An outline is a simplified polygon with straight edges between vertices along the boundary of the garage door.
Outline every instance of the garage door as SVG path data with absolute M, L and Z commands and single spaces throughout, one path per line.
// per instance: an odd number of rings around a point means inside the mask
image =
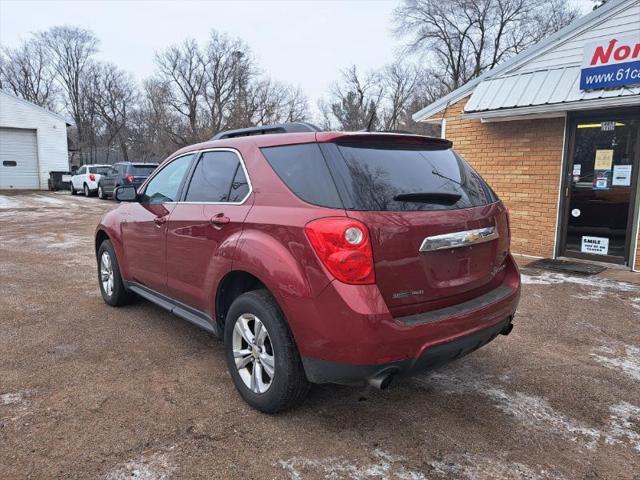
M 0 189 L 39 189 L 36 130 L 28 130 L 4 128 L 0 128 Z

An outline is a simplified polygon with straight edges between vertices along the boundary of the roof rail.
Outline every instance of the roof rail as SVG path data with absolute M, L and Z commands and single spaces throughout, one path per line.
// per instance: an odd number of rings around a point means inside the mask
M 255 135 L 273 134 L 280 133 L 292 133 L 315 132 L 321 131 L 321 129 L 314 125 L 306 122 L 291 122 L 293 123 L 288 123 L 260 126 L 223 131 L 216 134 L 211 140 L 216 140 Z

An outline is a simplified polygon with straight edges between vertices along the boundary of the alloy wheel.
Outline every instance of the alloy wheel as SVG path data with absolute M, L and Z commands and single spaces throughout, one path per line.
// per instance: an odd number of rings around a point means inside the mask
M 265 393 L 271 385 L 275 374 L 275 359 L 271 339 L 266 327 L 259 318 L 252 314 L 246 313 L 237 318 L 233 331 L 232 340 L 232 349 L 236 367 L 243 382 L 252 392 L 259 394 Z
M 103 289 L 107 296 L 110 297 L 112 296 L 114 287 L 114 274 L 110 254 L 106 251 L 101 254 L 100 271 L 100 277 Z

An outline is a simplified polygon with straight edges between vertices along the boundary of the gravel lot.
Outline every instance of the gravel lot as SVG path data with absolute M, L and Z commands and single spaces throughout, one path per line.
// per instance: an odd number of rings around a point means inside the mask
M 334 386 L 315 386 L 303 407 L 279 416 L 266 416 L 248 408 L 237 395 L 226 370 L 221 342 L 144 300 L 119 310 L 104 305 L 98 291 L 91 237 L 100 214 L 115 203 L 45 192 L 24 194 L 0 193 L 0 478 L 163 479 L 173 478 L 410 479 L 640 479 L 640 286 L 601 278 L 583 278 L 525 269 L 522 301 L 512 334 L 447 367 L 399 383 L 383 392 Z

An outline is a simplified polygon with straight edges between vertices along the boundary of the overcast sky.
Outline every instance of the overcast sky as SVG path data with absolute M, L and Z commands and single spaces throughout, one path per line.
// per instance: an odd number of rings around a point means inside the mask
M 392 35 L 391 14 L 398 0 L 352 1 L 138 1 L 109 0 L 77 1 L 62 1 L 0 0 L 0 45 L 14 46 L 33 32 L 64 24 L 81 26 L 93 30 L 100 40 L 100 58 L 110 61 L 129 71 L 140 81 L 154 72 L 154 53 L 189 36 L 204 43 L 212 29 L 240 37 L 248 43 L 265 73 L 271 77 L 301 87 L 308 96 L 312 107 L 338 77 L 341 69 L 354 63 L 364 70 L 374 69 L 393 61 L 398 54 L 399 43 Z M 588 0 L 571 0 L 585 13 L 591 10 L 592 2 Z

